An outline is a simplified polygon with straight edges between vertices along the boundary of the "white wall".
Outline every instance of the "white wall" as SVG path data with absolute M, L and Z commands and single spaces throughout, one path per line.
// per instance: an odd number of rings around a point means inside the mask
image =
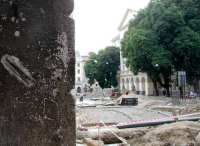
M 79 52 L 76 52 L 76 57 L 75 72 L 75 90 L 79 87 L 81 87 L 82 92 L 83 90 L 83 89 L 87 83 L 88 80 L 87 79 L 85 73 L 84 66 L 86 62 L 88 57 L 86 56 L 81 56 Z M 80 72 L 81 73 L 78 73 L 78 69 Z M 81 81 L 78 81 L 78 77 L 80 80 Z

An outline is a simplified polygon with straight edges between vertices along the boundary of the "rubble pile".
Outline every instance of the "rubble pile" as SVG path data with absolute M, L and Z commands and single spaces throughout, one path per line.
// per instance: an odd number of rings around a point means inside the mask
M 185 114 L 196 113 L 200 112 L 200 104 L 196 105 L 194 105 L 185 107 L 184 109 L 180 111 L 180 114 Z
M 153 128 L 150 130 L 144 135 L 140 137 L 134 138 L 133 138 L 128 142 L 132 145 L 130 146 L 136 146 L 134 145 L 141 146 L 183 146 L 181 145 L 187 146 L 185 145 L 192 146 L 200 146 L 200 123 L 198 122 L 191 122 L 185 121 L 187 122 L 179 122 L 171 124 L 167 124 Z

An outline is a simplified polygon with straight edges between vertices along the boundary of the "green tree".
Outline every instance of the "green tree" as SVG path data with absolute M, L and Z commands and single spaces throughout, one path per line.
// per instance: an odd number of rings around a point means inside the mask
M 98 61 L 97 56 L 97 54 L 93 53 L 91 53 L 89 57 L 89 59 L 86 63 L 84 67 L 85 72 L 86 76 L 89 80 L 90 81 L 88 81 L 90 85 L 94 84 L 96 78 L 97 72 L 97 59 Z
M 125 34 L 121 44 L 122 48 L 123 55 L 128 59 L 127 64 L 136 74 L 139 71 L 147 72 L 156 86 L 156 81 L 162 86 L 167 89 L 167 93 L 169 96 L 170 77 L 172 69 L 176 71 L 181 70 L 185 70 L 187 73 L 187 78 L 189 83 L 195 86 L 196 85 L 200 75 L 200 27 L 199 29 L 200 21 L 200 17 L 199 13 L 200 7 L 200 2 L 197 0 L 152 0 L 147 7 L 139 12 L 135 19 L 133 19 L 130 23 L 128 31 Z
M 170 67 L 171 62 L 170 61 L 170 52 L 169 52 L 165 50 L 161 47 L 154 44 L 157 44 L 156 39 L 157 41 L 156 36 L 152 34 L 154 32 L 140 29 L 137 29 L 133 28 L 133 30 L 129 31 L 126 33 L 122 42 L 122 50 L 123 54 L 127 59 L 127 64 L 133 72 L 135 75 L 139 72 L 146 72 L 150 77 L 153 82 L 155 90 L 158 96 L 157 82 L 158 82 L 169 91 L 170 70 L 168 70 Z M 130 36 L 129 32 L 132 34 Z
M 116 87 L 118 85 L 117 78 L 117 71 L 119 70 L 120 60 L 120 52 L 119 48 L 111 46 L 112 47 L 107 47 L 104 49 L 98 52 L 98 54 L 94 54 L 90 56 L 88 61 L 86 62 L 85 67 L 86 76 L 89 78 L 89 83 L 92 84 L 94 83 L 94 80 L 96 80 L 102 88 L 108 88 L 112 86 Z

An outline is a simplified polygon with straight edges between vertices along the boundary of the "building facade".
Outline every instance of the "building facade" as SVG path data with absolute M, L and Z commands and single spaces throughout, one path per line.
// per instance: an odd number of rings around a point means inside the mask
M 132 91 L 136 93 L 137 94 L 149 95 L 153 95 L 153 85 L 147 74 L 145 73 L 140 72 L 136 75 L 134 75 L 126 65 L 126 58 L 122 57 L 122 52 L 120 51 L 120 90 L 123 94 L 124 93 L 128 91 Z M 115 46 L 120 47 L 120 42 L 124 34 L 126 30 L 127 32 L 129 22 L 132 17 L 136 14 L 136 12 L 128 8 L 118 28 L 118 33 L 114 39 L 113 38 L 112 42 Z
M 88 56 L 81 56 L 79 52 L 77 50 L 76 52 L 76 56 L 75 71 L 75 92 L 78 93 L 87 92 L 88 86 L 89 86 L 88 84 L 88 80 L 85 74 L 84 66 L 87 60 L 88 60 Z

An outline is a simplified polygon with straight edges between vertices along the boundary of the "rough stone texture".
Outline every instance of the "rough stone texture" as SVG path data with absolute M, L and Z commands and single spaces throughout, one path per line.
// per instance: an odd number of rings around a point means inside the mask
M 74 22 L 69 16 L 73 9 L 73 0 L 0 0 L 0 86 L 0 145 L 19 146 L 75 146 L 75 120 L 74 101 L 69 92 L 74 84 L 74 65 L 75 61 L 74 54 Z

